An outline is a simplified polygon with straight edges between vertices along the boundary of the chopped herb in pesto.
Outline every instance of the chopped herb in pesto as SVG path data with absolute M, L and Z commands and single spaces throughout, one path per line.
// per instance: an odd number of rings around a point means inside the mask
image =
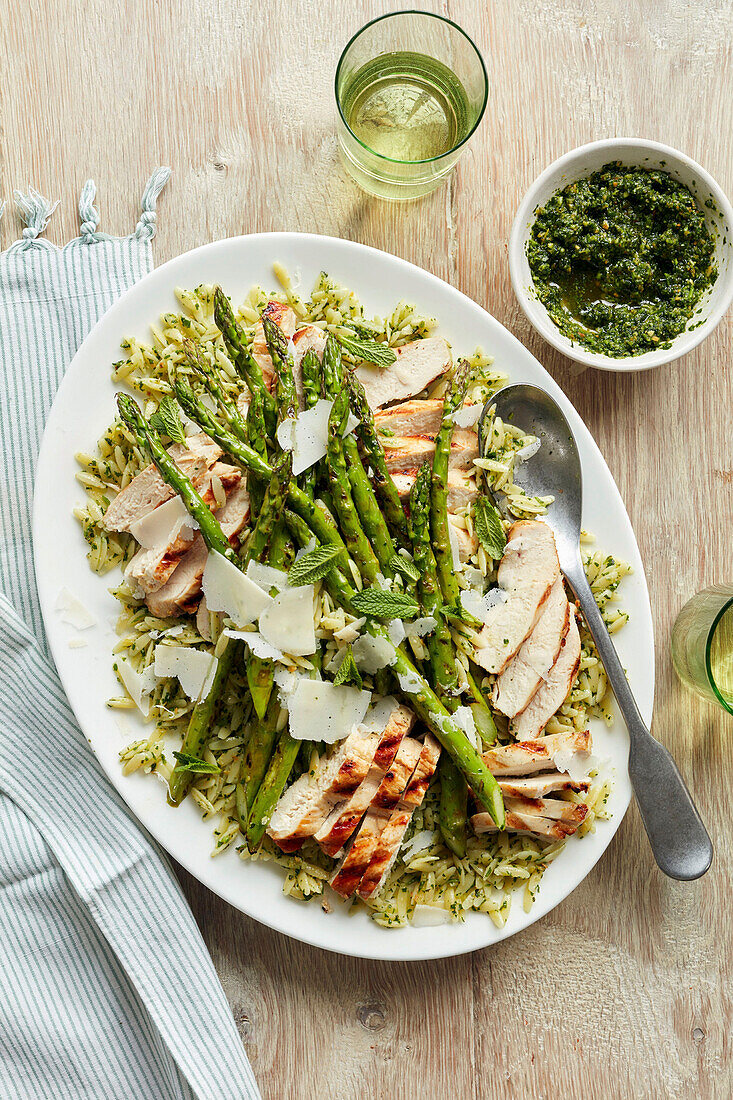
M 616 357 L 632 356 L 667 347 L 685 328 L 704 292 L 716 280 L 715 245 L 703 214 L 690 190 L 663 170 L 621 166 L 611 162 L 585 179 L 575 181 L 553 195 L 544 207 L 538 209 L 527 246 L 527 255 L 536 293 L 562 334 L 591 351 Z

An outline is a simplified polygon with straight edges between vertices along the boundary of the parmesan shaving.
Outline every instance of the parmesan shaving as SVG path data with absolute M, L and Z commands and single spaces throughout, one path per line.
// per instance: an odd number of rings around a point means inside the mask
M 287 418 L 278 426 L 276 434 L 277 441 L 284 450 L 291 451 L 293 455 L 293 475 L 296 476 L 310 468 L 327 455 L 328 423 L 334 401 L 319 399 L 313 408 L 304 411 L 296 418 Z M 349 413 L 344 435 L 350 434 L 359 423 L 358 419 Z
M 289 734 L 297 740 L 321 741 L 331 745 L 347 736 L 364 720 L 371 697 L 370 692 L 347 686 L 335 686 L 329 682 L 301 678 L 289 699 Z
M 218 552 L 210 551 L 208 555 L 202 581 L 202 587 L 208 610 L 225 612 L 239 627 L 253 623 L 273 602 L 272 598 L 231 562 Z
M 483 405 L 479 403 L 466 405 L 452 413 L 449 417 L 457 427 L 467 429 L 475 426 L 479 419 L 483 409 Z
M 143 516 L 130 525 L 130 532 L 138 543 L 145 549 L 162 548 L 172 545 L 181 534 L 192 540 L 193 532 L 200 526 L 189 514 L 180 496 L 176 495 Z
M 186 696 L 194 701 L 207 696 L 215 675 L 218 662 L 217 658 L 206 652 L 183 646 L 174 646 L 162 644 L 155 647 L 154 668 L 155 676 L 159 678 L 177 678 Z
M 79 600 L 72 594 L 68 588 L 62 587 L 59 592 L 55 604 L 55 609 L 60 615 L 61 621 L 79 630 L 87 630 L 96 624 L 97 620 Z
M 305 656 L 313 654 L 317 647 L 314 625 L 313 605 L 314 601 L 314 586 L 310 584 L 294 588 L 290 588 L 278 594 L 260 616 L 259 620 L 260 634 L 270 645 L 296 656 Z
M 267 593 L 273 587 L 281 591 L 289 587 L 286 572 L 269 565 L 252 560 L 248 564 L 244 574 Z
M 152 665 L 147 667 L 141 672 L 136 671 L 129 662 L 120 658 L 116 663 L 116 670 L 123 685 L 140 712 L 147 718 L 150 711 L 150 701 L 148 697 L 155 686 L 155 672 Z
M 353 642 L 352 651 L 356 664 L 360 671 L 368 675 L 373 675 L 381 669 L 393 662 L 395 658 L 394 645 L 387 639 L 364 634 Z

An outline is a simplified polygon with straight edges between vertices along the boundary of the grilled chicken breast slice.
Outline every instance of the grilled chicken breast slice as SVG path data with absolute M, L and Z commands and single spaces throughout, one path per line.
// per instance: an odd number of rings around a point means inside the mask
M 261 368 L 268 389 L 272 389 L 275 381 L 275 371 L 269 352 L 264 332 L 263 319 L 267 318 L 275 323 L 280 328 L 287 339 L 291 339 L 294 335 L 297 327 L 297 316 L 290 306 L 274 301 L 270 301 L 263 311 L 261 320 L 257 322 L 254 329 L 251 353 L 253 358 Z
M 336 806 L 315 835 L 316 840 L 327 854 L 335 858 L 353 834 L 380 788 L 385 775 L 391 767 L 402 742 L 416 721 L 414 714 L 406 707 L 398 705 L 392 713 L 380 738 L 371 767 L 360 785 L 348 799 Z
M 563 821 L 539 816 L 513 812 L 506 812 L 506 829 L 525 835 L 535 836 L 543 839 L 562 840 L 574 834 L 588 812 L 587 806 L 582 804 L 575 806 L 580 820 L 576 821 Z M 477 835 L 497 832 L 497 828 L 493 820 L 487 812 L 473 815 L 470 820 L 474 831 Z
M 174 492 L 163 479 L 155 465 L 151 463 L 141 471 L 117 496 L 110 504 L 104 516 L 105 530 L 117 532 L 128 532 L 131 525 L 174 496 Z M 196 487 L 200 485 L 208 471 L 223 454 L 222 449 L 204 433 L 188 436 L 187 445 L 174 444 L 167 449 L 170 456 Z
M 329 757 L 323 761 L 315 776 L 306 773 L 288 788 L 279 800 L 268 826 L 268 833 L 276 843 L 298 841 L 314 835 L 328 815 L 334 804 L 348 798 L 361 783 L 369 771 L 379 739 L 376 733 L 365 734 L 357 730 L 348 736 Z
M 504 797 L 531 798 L 529 799 L 541 798 L 552 792 L 570 790 L 580 793 L 586 793 L 590 787 L 590 778 L 576 780 L 567 775 L 558 772 L 551 774 L 545 774 L 509 779 L 498 779 L 498 785 Z
M 556 661 L 526 709 L 509 723 L 511 731 L 519 741 L 538 737 L 557 710 L 566 700 L 571 690 L 579 669 L 581 654 L 581 643 L 576 619 L 574 613 L 570 617 L 569 626 Z
M 384 448 L 387 465 L 390 473 L 412 473 L 416 475 L 418 469 L 426 461 L 432 463 L 435 451 L 434 438 L 415 434 L 406 434 L 389 437 L 379 436 Z M 478 456 L 478 439 L 476 433 L 468 429 L 455 428 L 453 433 L 449 458 L 449 468 L 459 468 L 473 470 L 473 462 Z
M 146 602 L 151 612 L 158 617 L 164 618 L 179 614 L 191 614 L 195 612 L 200 598 L 202 579 L 208 552 L 201 533 L 197 531 L 190 547 L 179 561 L 175 570 L 166 583 L 146 596 Z M 225 535 L 234 544 L 239 533 L 249 520 L 250 513 L 249 496 L 245 487 L 240 484 L 230 494 L 217 516 Z
M 419 760 L 402 797 L 379 836 L 370 861 L 358 887 L 359 896 L 366 900 L 378 893 L 386 880 L 397 857 L 403 838 L 415 809 L 421 804 L 437 765 L 441 749 L 439 744 L 429 732 L 425 738 Z
M 495 708 L 508 717 L 514 717 L 527 707 L 554 664 L 568 630 L 571 612 L 565 592 L 562 577 L 557 577 L 538 620 L 532 631 L 498 677 L 494 687 Z
M 576 803 L 558 798 L 551 799 L 543 798 L 510 797 L 505 800 L 505 806 L 507 811 L 556 820 L 579 825 L 587 815 L 587 806 L 582 803 Z
M 452 363 L 450 347 L 442 337 L 430 337 L 419 339 L 395 349 L 396 361 L 386 369 L 365 362 L 356 367 L 355 373 L 363 385 L 369 405 L 374 410 L 412 397 L 423 390 L 448 370 Z
M 498 585 L 507 595 L 506 601 L 493 606 L 476 642 L 475 661 L 489 673 L 501 673 L 533 629 L 560 574 L 559 564 L 553 532 L 545 522 L 521 520 L 512 526 L 497 575 Z
M 443 412 L 443 401 L 439 399 L 412 399 L 375 412 L 374 417 L 377 430 L 385 447 L 393 437 L 423 437 L 433 441 L 440 430 Z
M 526 776 L 552 769 L 558 771 L 554 758 L 558 753 L 589 754 L 591 750 L 591 735 L 589 730 L 569 733 L 564 732 L 543 737 L 536 740 L 525 740 L 495 747 L 483 754 L 483 759 L 488 768 L 498 779 L 511 776 Z
M 125 570 L 125 575 L 132 584 L 140 588 L 146 594 L 156 591 L 166 583 L 193 542 L 196 530 L 185 525 L 171 541 L 165 540 L 153 547 L 141 547 L 129 563 Z M 219 511 L 212 483 L 215 476 L 226 493 L 230 494 L 241 482 L 241 471 L 237 468 L 217 461 L 207 473 L 202 484 L 199 488 L 199 493 L 203 500 L 213 512 Z

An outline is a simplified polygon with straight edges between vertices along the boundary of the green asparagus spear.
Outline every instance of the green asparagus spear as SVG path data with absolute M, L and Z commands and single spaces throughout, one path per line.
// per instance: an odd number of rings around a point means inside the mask
M 279 419 L 297 416 L 297 394 L 294 379 L 294 369 L 293 358 L 286 339 L 281 329 L 272 321 L 268 318 L 264 318 L 263 327 L 268 348 L 277 376 L 277 402 Z
M 262 395 L 260 391 L 256 391 L 252 396 L 246 419 L 247 437 L 245 441 L 255 450 L 262 460 L 266 462 L 268 457 L 266 441 L 266 430 L 264 418 L 264 408 Z M 267 483 L 258 475 L 248 469 L 247 476 L 247 487 L 250 500 L 250 506 L 251 514 L 256 516 L 259 512 Z
M 223 386 L 216 372 L 201 353 L 200 349 L 189 339 L 184 339 L 183 346 L 185 361 L 210 395 L 217 403 L 219 409 L 228 426 L 230 431 L 244 442 L 248 442 L 246 422 L 235 401 Z
M 235 792 L 235 805 L 236 813 L 242 833 L 246 833 L 249 815 L 269 763 L 277 735 L 277 729 L 281 708 L 277 691 L 272 691 L 264 718 L 253 730 L 246 748 L 241 777 Z
M 430 500 L 430 515 L 432 542 L 434 548 L 440 584 L 444 601 L 449 606 L 460 607 L 460 590 L 456 579 L 449 536 L 447 498 L 447 483 L 451 445 L 454 427 L 452 415 L 463 403 L 469 377 L 468 364 L 463 361 L 458 364 L 455 376 L 445 396 L 441 426 L 435 440 L 435 449 L 433 461 Z
M 205 698 L 195 704 L 181 748 L 182 752 L 201 759 L 208 737 L 215 708 L 230 674 L 238 645 L 234 640 L 229 639 L 224 650 L 219 657 L 215 675 L 209 692 Z M 180 765 L 175 766 L 170 778 L 168 800 L 171 805 L 179 805 L 185 796 L 194 777 L 190 772 L 182 770 Z
M 389 471 L 383 446 L 379 438 L 373 414 L 368 402 L 362 385 L 353 371 L 346 369 L 343 375 L 348 388 L 352 410 L 360 420 L 356 432 L 362 444 L 367 463 L 372 469 L 374 482 L 385 518 L 394 535 L 406 547 L 409 540 L 407 520 L 397 489 Z
M 354 503 L 363 528 L 378 561 L 382 573 L 386 576 L 393 576 L 392 560 L 398 550 L 390 534 L 388 526 L 382 513 L 373 488 L 362 462 L 355 436 L 351 434 L 342 438 L 342 447 Z M 335 400 L 344 390 L 344 370 L 341 357 L 341 350 L 333 336 L 328 336 L 323 357 L 323 378 L 326 395 Z
M 281 516 L 292 477 L 292 453 L 282 451 L 273 464 L 273 472 L 265 492 L 260 510 L 247 545 L 246 557 L 247 561 L 259 561 L 263 559 L 275 523 Z
M 310 409 L 314 407 L 321 396 L 321 365 L 314 349 L 310 348 L 306 352 L 301 363 L 301 372 L 303 387 L 304 409 Z
M 327 458 L 330 488 L 337 518 L 348 550 L 364 578 L 374 584 L 380 571 L 380 565 L 360 522 L 355 506 L 350 486 L 348 469 L 342 445 L 342 438 L 349 412 L 348 393 L 343 389 L 335 400 L 329 417 Z
M 265 418 L 269 434 L 274 434 L 277 412 L 275 399 L 268 391 L 261 368 L 249 351 L 244 333 L 235 318 L 229 302 L 220 287 L 216 287 L 214 293 L 214 315 L 216 324 L 222 333 L 225 344 L 236 369 L 247 384 L 252 395 L 257 391 L 262 394 Z

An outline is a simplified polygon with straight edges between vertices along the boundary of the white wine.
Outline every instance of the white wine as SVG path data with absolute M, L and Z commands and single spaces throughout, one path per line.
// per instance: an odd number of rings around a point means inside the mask
M 711 640 L 709 655 L 710 675 L 716 688 L 727 705 L 733 709 L 733 607 L 729 607 L 718 622 Z
M 348 79 L 343 92 L 343 109 L 346 120 L 353 134 L 373 152 L 396 161 L 415 163 L 439 157 L 449 152 L 467 136 L 469 125 L 469 103 L 463 84 L 450 69 L 435 59 L 420 53 L 401 51 L 380 55 L 363 66 Z

